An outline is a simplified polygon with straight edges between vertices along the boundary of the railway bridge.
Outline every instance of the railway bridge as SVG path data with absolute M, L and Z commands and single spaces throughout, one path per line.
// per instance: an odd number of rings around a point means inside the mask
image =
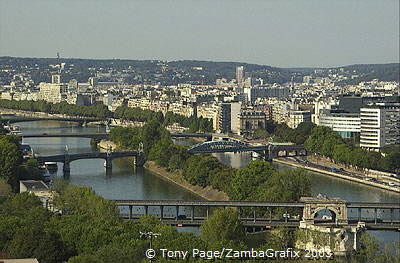
M 330 198 L 318 196 L 320 197 L 303 197 L 300 202 L 291 202 L 283 203 L 252 201 L 192 201 L 170 200 L 114 200 L 117 206 L 121 208 L 123 218 L 134 220 L 144 215 L 153 215 L 169 224 L 174 225 L 180 224 L 190 226 L 198 226 L 202 224 L 216 208 L 222 208 L 231 207 L 237 209 L 239 218 L 245 226 L 254 227 L 268 228 L 268 226 L 299 227 L 301 223 L 306 223 L 314 225 L 342 227 L 349 226 L 356 226 L 362 223 L 366 230 L 379 230 L 400 231 L 400 203 L 392 203 L 354 202 L 348 202 L 339 198 Z M 166 208 L 170 208 L 168 214 L 165 213 Z M 135 208 L 137 213 L 132 210 Z

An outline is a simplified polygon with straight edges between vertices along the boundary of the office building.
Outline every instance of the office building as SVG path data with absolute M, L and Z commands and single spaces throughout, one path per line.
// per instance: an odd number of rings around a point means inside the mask
M 380 103 L 367 106 L 360 109 L 361 124 L 360 147 L 374 150 L 378 150 L 384 146 L 396 144 L 400 144 L 400 103 Z
M 360 115 L 356 113 L 348 113 L 337 111 L 324 110 L 320 113 L 319 117 L 319 121 L 318 125 L 328 127 L 340 134 L 342 138 L 353 138 L 360 134 L 360 130 L 361 122 Z

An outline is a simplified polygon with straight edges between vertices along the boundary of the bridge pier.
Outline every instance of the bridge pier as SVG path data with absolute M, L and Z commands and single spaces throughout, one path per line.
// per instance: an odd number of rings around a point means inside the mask
M 112 169 L 112 158 L 108 157 L 107 156 L 105 163 L 106 161 L 105 166 L 105 168 L 108 169 Z
M 70 172 L 70 163 L 69 161 L 65 161 L 63 164 L 63 173 L 65 174 L 69 174 Z
M 145 163 L 146 159 L 145 161 L 144 155 L 145 154 L 141 153 L 140 154 L 134 157 L 134 165 L 137 167 L 143 167 Z

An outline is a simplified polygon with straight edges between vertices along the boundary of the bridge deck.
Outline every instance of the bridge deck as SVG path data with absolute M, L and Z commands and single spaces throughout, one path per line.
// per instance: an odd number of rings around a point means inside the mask
M 247 227 L 262 227 L 267 229 L 270 228 L 280 227 L 293 228 L 298 228 L 300 225 L 300 220 L 295 220 L 291 219 L 287 221 L 283 219 L 274 219 L 272 220 L 264 218 L 257 218 L 254 222 L 254 218 L 240 218 L 242 224 Z M 190 216 L 185 219 L 179 219 L 177 220 L 173 217 L 166 217 L 165 215 L 161 221 L 166 224 L 171 225 L 178 226 L 201 226 L 207 218 L 205 217 L 196 217 L 192 220 Z M 365 222 L 365 226 L 367 230 L 381 230 L 396 231 L 400 231 L 400 222 L 391 222 L 381 222 L 377 223 L 369 222 Z M 317 222 L 313 225 L 319 226 L 332 227 L 339 227 L 335 224 L 330 222 Z M 120 216 L 126 220 L 140 221 L 141 216 L 136 215 L 130 218 L 129 215 L 124 214 Z M 359 221 L 353 220 L 349 222 L 348 226 L 356 227 Z
M 128 205 L 135 206 L 199 206 L 208 207 L 206 206 L 213 207 L 300 207 L 300 208 L 304 207 L 304 203 L 271 203 L 265 202 L 233 201 L 193 201 L 171 200 L 112 200 L 116 202 L 117 206 L 130 206 Z
M 38 138 L 57 137 L 75 137 L 94 138 L 108 138 L 109 134 L 107 133 L 69 133 L 51 134 L 44 133 L 40 134 L 23 134 L 17 135 L 17 136 L 25 138 Z
M 69 162 L 82 159 L 105 159 L 109 158 L 113 159 L 117 158 L 128 157 L 138 156 L 139 154 L 140 153 L 134 151 L 130 151 L 128 152 L 111 152 L 110 156 L 108 156 L 106 152 L 81 153 L 73 154 L 69 154 L 68 153 L 67 158 Z M 65 154 L 58 154 L 60 155 L 44 156 L 38 156 L 37 159 L 39 163 L 50 162 L 63 162 L 67 159 Z
M 116 202 L 117 206 L 179 206 L 183 206 L 224 207 L 296 207 L 303 208 L 306 204 L 302 202 L 293 203 L 295 202 L 282 203 L 278 203 L 257 201 L 194 201 L 172 200 L 112 200 Z M 383 203 L 361 202 L 347 202 L 347 208 L 361 208 L 366 209 L 370 208 L 387 209 L 400 209 L 400 203 Z

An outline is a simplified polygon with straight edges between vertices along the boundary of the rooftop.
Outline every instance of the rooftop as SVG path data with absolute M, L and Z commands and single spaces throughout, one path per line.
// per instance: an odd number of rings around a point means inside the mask
M 27 191 L 47 191 L 49 189 L 47 185 L 42 181 L 30 180 L 26 180 L 24 181 L 20 181 L 20 184 L 23 184 L 27 189 Z

